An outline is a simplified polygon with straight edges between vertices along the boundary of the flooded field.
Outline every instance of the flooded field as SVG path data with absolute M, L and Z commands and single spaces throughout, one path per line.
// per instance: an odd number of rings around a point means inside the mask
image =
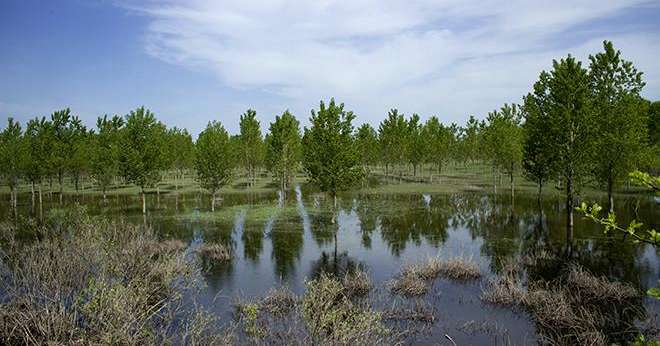
M 518 195 L 513 205 L 510 196 L 479 193 L 433 194 L 418 193 L 398 194 L 343 194 L 336 204 L 322 194 L 307 192 L 299 187 L 286 198 L 276 193 L 224 195 L 214 214 L 210 212 L 208 197 L 195 194 L 148 196 L 149 213 L 144 220 L 138 196 L 109 195 L 106 202 L 96 196 L 68 197 L 64 203 L 69 206 L 78 203 L 85 206 L 89 213 L 139 224 L 146 222 L 154 228 L 160 238 L 181 240 L 189 249 L 205 243 L 221 243 L 232 249 L 233 257 L 228 261 L 206 261 L 202 272 L 205 286 L 190 299 L 220 317 L 220 322 L 227 323 L 235 317 L 235 303 L 264 297 L 274 287 L 286 287 L 296 294 L 304 294 L 306 282 L 325 272 L 342 275 L 357 268 L 366 272 L 375 286 L 370 294 L 376 310 L 387 311 L 421 306 L 434 317 L 431 321 L 414 322 L 417 331 L 405 337 L 406 342 L 418 344 L 451 343 L 450 339 L 459 344 L 528 344 L 539 342 L 537 326 L 526 310 L 485 303 L 481 297 L 490 280 L 501 273 L 508 263 L 514 263 L 531 254 L 545 253 L 561 256 L 565 245 L 563 202 L 559 199 L 547 198 L 540 209 L 534 196 Z M 604 235 L 601 228 L 577 217 L 572 262 L 576 262 L 595 275 L 629 283 L 642 292 L 654 286 L 660 277 L 660 254 L 653 246 L 623 242 L 618 238 Z M 457 281 L 441 277 L 432 281 L 432 287 L 422 296 L 410 298 L 392 293 L 388 286 L 405 265 L 423 262 L 436 257 L 442 260 L 458 258 L 477 263 L 481 277 L 475 280 Z M 653 198 L 641 197 L 617 200 L 617 213 L 623 222 L 635 218 L 657 229 L 658 207 Z M 643 298 L 638 306 L 652 321 L 640 317 L 636 324 L 658 328 L 658 322 L 653 318 L 660 313 L 660 303 L 650 298 Z M 549 280 L 566 269 L 567 262 L 536 274 Z M 29 195 L 21 196 L 20 215 L 30 215 Z M 44 210 L 59 207 L 57 197 L 51 202 L 46 196 Z M 11 218 L 7 203 L 3 202 L 1 212 L 5 220 Z

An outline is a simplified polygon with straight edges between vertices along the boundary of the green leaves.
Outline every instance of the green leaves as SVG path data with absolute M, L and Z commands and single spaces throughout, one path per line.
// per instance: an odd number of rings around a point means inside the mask
M 267 151 L 266 159 L 267 166 L 278 181 L 282 190 L 286 190 L 291 184 L 296 171 L 299 166 L 301 151 L 301 138 L 298 120 L 287 110 L 280 116 L 276 117 L 275 121 L 270 124 L 270 130 L 265 140 Z
M 160 170 L 166 167 L 166 158 L 164 152 L 163 153 L 166 127 L 156 119 L 153 113 L 143 107 L 140 107 L 126 116 L 126 124 L 121 133 L 120 171 L 126 180 L 138 186 L 142 189 L 153 185 L 160 181 Z
M 310 119 L 311 127 L 305 129 L 303 140 L 304 167 L 309 175 L 311 181 L 317 184 L 322 191 L 329 192 L 334 195 L 339 191 L 345 190 L 352 186 L 362 178 L 363 172 L 360 163 L 360 157 L 353 136 L 353 129 L 352 122 L 355 116 L 352 112 L 344 110 L 344 105 L 335 103 L 332 98 L 327 106 L 321 100 L 318 112 L 312 110 L 312 114 Z
M 603 208 L 596 203 L 589 205 L 583 201 L 580 206 L 575 209 L 583 214 L 584 217 L 597 223 L 604 227 L 604 233 L 607 234 L 614 232 L 620 233 L 624 235 L 624 237 L 631 237 L 633 242 L 641 242 L 650 244 L 656 246 L 660 245 L 660 233 L 653 229 L 647 230 L 643 230 L 643 223 L 633 220 L 626 226 L 621 226 L 617 223 L 616 214 L 613 212 L 609 212 L 606 217 L 601 217 L 600 213 Z
M 213 194 L 224 185 L 230 181 L 234 165 L 229 136 L 227 132 L 220 123 L 215 121 L 209 123 L 204 131 L 201 132 L 197 140 L 195 148 L 195 159 L 194 164 L 200 184 Z

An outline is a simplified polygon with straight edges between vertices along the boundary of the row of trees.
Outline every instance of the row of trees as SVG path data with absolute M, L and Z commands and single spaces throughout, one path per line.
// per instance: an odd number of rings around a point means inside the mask
M 334 195 L 361 180 L 376 165 L 383 165 L 386 177 L 397 168 L 410 167 L 413 175 L 418 175 L 420 167 L 431 164 L 438 173 L 447 162 L 487 162 L 493 167 L 494 177 L 502 173 L 509 176 L 512 195 L 514 190 L 514 175 L 520 171 L 539 185 L 539 195 L 544 184 L 554 180 L 566 189 L 568 210 L 573 209 L 575 191 L 583 182 L 592 180 L 604 185 L 608 191 L 611 209 L 613 205 L 612 191 L 626 176 L 629 171 L 656 157 L 658 153 L 657 125 L 660 103 L 651 103 L 641 98 L 640 93 L 644 85 L 641 74 L 615 50 L 610 42 L 604 42 L 604 51 L 590 57 L 590 66 L 585 68 L 571 56 L 554 62 L 552 72 L 543 71 L 531 92 L 523 98 L 522 105 L 508 104 L 490 113 L 482 122 L 471 116 L 463 128 L 455 124 L 444 124 L 434 115 L 423 123 L 417 113 L 408 117 L 393 108 L 376 129 L 367 123 L 353 129 L 354 114 L 333 100 L 311 112 L 310 127 L 301 131 L 299 121 L 288 111 L 277 117 L 264 137 L 255 110 L 249 110 L 240 117 L 240 133 L 232 136 L 217 122 L 210 122 L 195 142 L 186 130 L 165 127 L 149 110 L 141 107 L 123 117 L 100 117 L 94 129 L 88 129 L 67 109 L 53 113 L 49 119 L 43 117 L 30 120 L 24 132 L 19 124 L 11 119 L 1 135 L 1 172 L 10 188 L 12 205 L 16 204 L 16 188 L 21 178 L 32 186 L 33 206 L 35 195 L 41 200 L 42 184 L 57 179 L 61 201 L 65 176 L 69 176 L 77 190 L 83 177 L 90 177 L 103 192 L 119 179 L 139 187 L 145 212 L 144 193 L 146 188 L 158 185 L 163 172 L 174 172 L 175 190 L 183 174 L 194 169 L 200 184 L 213 195 L 232 178 L 235 167 L 244 167 L 250 185 L 254 184 L 259 168 L 267 168 L 284 192 L 290 189 L 293 178 L 302 167 L 314 184 Z

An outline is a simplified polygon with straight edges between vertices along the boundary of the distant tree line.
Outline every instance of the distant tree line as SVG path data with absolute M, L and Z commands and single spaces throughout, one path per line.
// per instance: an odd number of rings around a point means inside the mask
M 252 188 L 260 172 L 267 170 L 283 192 L 290 190 L 297 172 L 304 171 L 311 182 L 332 195 L 364 182 L 380 168 L 385 179 L 401 179 L 404 172 L 411 172 L 413 177 L 432 176 L 441 172 L 449 164 L 487 164 L 492 168 L 494 189 L 503 175 L 508 177 L 512 196 L 514 192 L 514 175 L 521 174 L 538 184 L 540 197 L 543 186 L 551 182 L 561 186 L 566 195 L 567 229 L 572 228 L 576 192 L 586 182 L 599 184 L 608 192 L 609 208 L 613 208 L 612 191 L 625 180 L 629 172 L 635 169 L 651 171 L 659 166 L 658 123 L 660 103 L 645 100 L 639 95 L 645 85 L 642 74 L 614 48 L 611 42 L 604 41 L 603 51 L 589 57 L 589 66 L 584 66 L 571 55 L 553 62 L 552 70 L 541 72 L 532 90 L 522 98 L 522 104 L 505 104 L 480 121 L 471 115 L 464 126 L 444 123 L 434 115 L 423 122 L 417 113 L 407 117 L 396 109 L 391 110 L 377 128 L 365 123 L 355 129 L 353 123 L 357 116 L 332 98 L 327 104 L 321 101 L 318 110 L 312 110 L 308 128 L 301 129 L 299 121 L 288 110 L 274 119 L 264 136 L 255 110 L 249 109 L 240 118 L 240 133 L 231 136 L 218 121 L 210 122 L 195 141 L 185 129 L 169 128 L 143 106 L 123 116 L 99 116 L 94 129 L 87 129 L 68 108 L 53 113 L 49 118 L 38 117 L 29 121 L 24 128 L 10 117 L 0 136 L 0 173 L 10 190 L 11 205 L 16 206 L 18 181 L 26 182 L 30 186 L 33 206 L 42 204 L 44 185 L 52 197 L 54 179 L 58 184 L 58 197 L 62 203 L 64 179 L 69 178 L 76 190 L 94 184 L 105 195 L 109 187 L 128 183 L 140 188 L 142 210 L 146 213 L 145 188 L 157 188 L 165 173 L 174 179 L 176 192 L 186 173 L 194 175 L 200 186 L 213 195 L 211 209 L 215 209 L 215 196 L 221 188 L 235 178 L 239 167 Z

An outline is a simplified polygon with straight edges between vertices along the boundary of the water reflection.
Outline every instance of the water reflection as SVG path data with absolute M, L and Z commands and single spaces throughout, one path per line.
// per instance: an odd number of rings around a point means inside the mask
M 367 267 L 376 284 L 383 283 L 396 274 L 402 264 L 435 255 L 448 256 L 461 255 L 474 258 L 486 274 L 499 273 L 505 262 L 527 255 L 544 251 L 560 253 L 565 242 L 563 201 L 559 198 L 545 198 L 540 210 L 535 197 L 518 194 L 515 205 L 505 196 L 494 197 L 484 193 L 379 195 L 373 194 L 343 196 L 335 209 L 333 201 L 322 194 L 308 192 L 298 185 L 294 193 L 284 197 L 275 193 L 226 195 L 219 210 L 236 210 L 229 219 L 219 220 L 200 218 L 209 204 L 204 195 L 162 195 L 158 210 L 155 202 L 156 196 L 148 196 L 149 222 L 163 238 L 177 238 L 187 241 L 193 246 L 201 242 L 218 242 L 230 246 L 236 255 L 231 262 L 205 263 L 209 297 L 221 292 L 226 296 L 241 295 L 259 296 L 265 294 L 270 287 L 285 283 L 298 294 L 304 289 L 304 280 L 315 277 L 321 272 L 343 273 L 357 266 Z M 575 230 L 574 259 L 594 273 L 611 279 L 627 281 L 644 290 L 655 284 L 660 275 L 659 252 L 651 246 L 623 242 L 620 238 L 605 236 L 599 227 L 576 217 Z M 106 202 L 91 195 L 83 198 L 90 213 L 121 219 L 130 222 L 142 222 L 138 196 L 110 194 Z M 520 322 L 503 316 L 504 312 L 489 310 L 478 302 L 479 285 L 468 287 L 442 283 L 441 288 L 447 300 L 452 300 L 454 292 L 469 292 L 469 302 L 451 305 L 464 313 L 461 318 L 478 320 L 487 314 L 497 314 L 499 321 L 509 321 L 513 327 Z M 617 215 L 623 224 L 634 218 L 646 221 L 647 226 L 657 228 L 660 218 L 654 201 L 643 196 L 617 201 Z M 537 277 L 551 278 L 564 267 L 562 263 L 528 274 Z M 265 206 L 274 210 L 267 218 L 253 219 L 251 211 Z M 31 209 L 29 195 L 19 199 L 19 214 L 28 215 Z M 530 329 L 520 330 L 510 326 L 513 340 L 521 341 Z M 0 215 L 5 219 L 11 218 L 8 202 L 0 202 Z M 660 313 L 660 305 L 648 299 L 645 303 L 651 313 Z M 50 203 L 44 203 L 45 211 L 54 207 Z M 76 200 L 68 197 L 65 202 L 71 205 Z M 224 312 L 225 307 L 213 307 Z

